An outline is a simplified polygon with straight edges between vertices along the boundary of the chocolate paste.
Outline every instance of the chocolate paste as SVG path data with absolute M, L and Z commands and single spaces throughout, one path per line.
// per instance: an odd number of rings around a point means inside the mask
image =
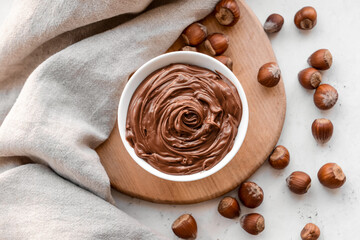
M 136 90 L 132 97 L 127 114 L 126 131 L 126 139 L 135 150 L 136 154 L 155 168 L 165 173 L 177 175 L 193 174 L 213 167 L 232 149 L 242 114 L 242 108 L 241 101 L 236 88 L 225 76 L 200 67 L 182 64 L 173 64 L 156 71 L 146 78 Z

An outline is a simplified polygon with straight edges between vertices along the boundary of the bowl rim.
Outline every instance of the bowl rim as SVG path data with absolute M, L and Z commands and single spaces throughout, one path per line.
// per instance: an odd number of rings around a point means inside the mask
M 249 108 L 245 92 L 240 82 L 232 71 L 229 69 L 222 63 L 214 58 L 202 53 L 187 51 L 177 51 L 163 54 L 151 59 L 138 68 L 128 81 L 123 90 L 119 102 L 117 120 L 119 133 L 123 144 L 126 150 L 135 162 L 146 171 L 153 175 L 163 179 L 178 182 L 186 182 L 199 180 L 205 178 L 214 174 L 227 165 L 234 157 L 240 149 L 244 141 L 248 129 L 249 113 Z M 211 169 L 188 175 L 173 175 L 162 172 L 153 167 L 144 160 L 138 157 L 135 152 L 126 139 L 126 119 L 131 99 L 134 93 L 143 80 L 154 71 L 174 63 L 181 63 L 193 65 L 206 68 L 212 71 L 216 70 L 226 76 L 235 86 L 239 94 L 242 104 L 242 117 L 232 149 L 214 166 Z M 165 61 L 163 60 L 176 57 L 193 59 L 197 60 L 198 64 L 188 63 L 185 61 L 180 59 L 176 61 Z M 214 69 L 210 69 L 201 64 L 201 60 L 205 61 L 212 64 Z M 156 62 L 164 61 L 166 63 L 161 65 L 163 67 L 154 67 Z M 144 70 L 148 72 L 144 78 L 137 80 Z M 134 91 L 130 91 L 132 87 Z

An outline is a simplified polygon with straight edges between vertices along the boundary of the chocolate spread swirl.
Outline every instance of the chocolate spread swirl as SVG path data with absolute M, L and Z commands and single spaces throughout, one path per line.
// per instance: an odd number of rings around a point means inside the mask
M 178 175 L 193 174 L 213 167 L 232 149 L 242 114 L 242 104 L 236 88 L 225 76 L 200 67 L 182 64 L 173 64 L 154 72 L 146 78 L 136 90 L 132 97 L 127 114 L 126 131 L 126 139 L 134 149 L 136 154 L 155 168 L 167 174 Z

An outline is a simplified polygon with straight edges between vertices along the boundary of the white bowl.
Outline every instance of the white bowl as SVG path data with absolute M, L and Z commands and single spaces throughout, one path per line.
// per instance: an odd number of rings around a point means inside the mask
M 240 148 L 246 135 L 248 125 L 249 115 L 248 105 L 245 93 L 240 83 L 231 70 L 217 60 L 204 54 L 188 51 L 179 51 L 161 55 L 149 61 L 142 66 L 135 72 L 126 85 L 123 91 L 120 101 L 118 111 L 118 123 L 120 135 L 123 143 L 126 149 L 135 162 L 148 172 L 160 178 L 173 181 L 185 182 L 198 180 L 209 176 L 217 172 L 230 162 Z M 144 160 L 138 157 L 135 152 L 126 139 L 126 119 L 129 105 L 133 94 L 137 88 L 146 77 L 155 71 L 173 63 L 184 63 L 199 66 L 214 71 L 216 70 L 228 78 L 236 87 L 242 102 L 242 117 L 234 143 L 233 147 L 222 160 L 213 167 L 211 169 L 188 175 L 175 175 L 167 174 L 156 169 L 149 164 Z

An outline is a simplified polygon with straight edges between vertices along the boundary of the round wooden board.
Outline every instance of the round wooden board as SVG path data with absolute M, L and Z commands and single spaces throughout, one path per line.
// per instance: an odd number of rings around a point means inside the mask
M 122 144 L 117 125 L 113 130 L 108 140 L 97 149 L 100 159 L 108 174 L 113 187 L 121 192 L 131 196 L 157 203 L 187 204 L 200 202 L 220 196 L 230 191 L 252 175 L 265 161 L 279 139 L 285 118 L 286 100 L 284 85 L 282 81 L 274 88 L 266 88 L 257 83 L 257 76 L 258 70 L 264 63 L 276 60 L 269 40 L 256 16 L 244 2 L 240 1 L 241 19 L 234 27 L 223 27 L 218 24 L 212 14 L 201 22 L 208 27 L 209 33 L 216 32 L 222 32 L 230 36 L 230 46 L 225 55 L 232 57 L 234 64 L 234 72 L 244 88 L 248 101 L 250 113 L 249 126 L 245 140 L 241 148 L 233 160 L 225 167 L 215 174 L 207 178 L 193 182 L 172 182 L 158 178 L 145 171 L 133 161 Z M 180 38 L 168 51 L 177 50 L 183 45 Z

